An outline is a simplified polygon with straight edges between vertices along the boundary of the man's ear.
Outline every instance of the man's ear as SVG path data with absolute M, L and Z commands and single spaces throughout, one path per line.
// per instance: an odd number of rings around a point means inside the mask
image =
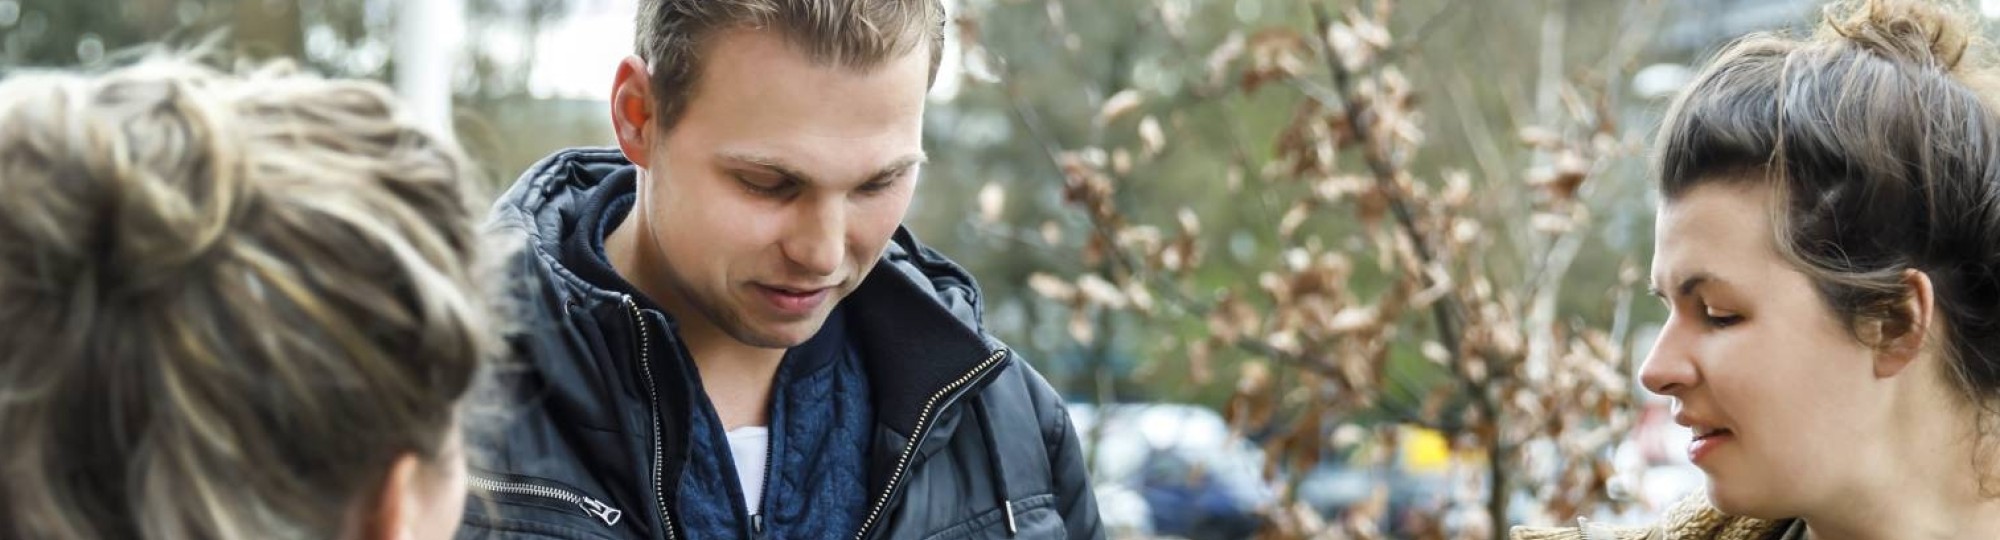
M 364 500 L 362 510 L 367 514 L 362 517 L 359 538 L 370 540 L 415 540 L 419 507 L 419 480 L 421 465 L 419 457 L 414 452 L 406 452 L 396 457 L 373 498 Z
M 611 121 L 620 149 L 628 161 L 643 169 L 648 168 L 649 155 L 658 132 L 655 123 L 656 112 L 650 73 L 645 61 L 635 55 L 626 57 L 617 68 L 611 99 Z
M 1925 347 L 1935 310 L 1933 285 L 1926 273 L 1913 269 L 1904 271 L 1903 284 L 1908 293 L 1896 308 L 1899 319 L 1878 323 L 1875 359 L 1875 373 L 1878 378 L 1893 377 L 1913 363 Z

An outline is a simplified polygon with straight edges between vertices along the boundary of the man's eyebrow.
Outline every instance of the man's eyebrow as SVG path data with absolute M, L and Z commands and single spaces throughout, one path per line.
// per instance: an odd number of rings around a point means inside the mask
M 807 184 L 818 184 L 820 179 L 797 169 L 780 159 L 756 154 L 726 152 L 720 155 L 721 159 L 766 169 L 783 177 L 789 181 Z M 922 153 L 916 153 L 899 159 L 869 175 L 863 184 L 870 184 L 879 182 L 895 176 L 911 168 L 927 162 L 927 156 Z
M 788 181 L 804 183 L 812 183 L 813 177 L 790 166 L 782 160 L 760 155 L 743 153 L 726 152 L 717 156 L 723 161 L 752 166 L 764 169 L 783 177 Z

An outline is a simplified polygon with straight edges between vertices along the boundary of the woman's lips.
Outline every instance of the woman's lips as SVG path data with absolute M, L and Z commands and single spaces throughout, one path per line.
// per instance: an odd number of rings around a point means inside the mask
M 1733 432 L 1725 429 L 1715 429 L 1713 430 L 1697 431 L 1696 435 L 1689 444 L 1688 453 L 1690 461 L 1698 464 L 1711 455 L 1722 445 L 1733 442 L 1734 438 Z

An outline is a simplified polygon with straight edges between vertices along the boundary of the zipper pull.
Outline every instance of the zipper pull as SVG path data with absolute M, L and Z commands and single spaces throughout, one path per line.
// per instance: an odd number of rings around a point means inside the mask
M 753 538 L 760 539 L 764 538 L 764 529 L 762 515 L 760 514 L 751 515 L 751 522 L 753 534 Z
M 585 512 L 599 518 L 607 525 L 615 525 L 618 520 L 623 516 L 621 511 L 610 507 L 604 503 L 595 499 L 587 497 L 582 497 L 579 504 Z
M 1003 506 L 1005 511 L 1005 522 L 1009 538 L 1018 535 L 1018 528 L 1016 523 L 1014 510 L 1010 501 L 1005 501 Z

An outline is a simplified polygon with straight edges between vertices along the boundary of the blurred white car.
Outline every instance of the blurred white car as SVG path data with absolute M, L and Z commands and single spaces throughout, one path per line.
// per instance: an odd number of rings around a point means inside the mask
M 1068 409 L 1089 457 L 1100 506 L 1108 528 L 1126 527 L 1147 535 L 1168 535 L 1195 539 L 1248 537 L 1263 524 L 1262 514 L 1276 498 L 1261 476 L 1265 456 L 1261 449 L 1233 433 L 1217 411 L 1196 405 L 1163 403 L 1134 403 L 1103 406 L 1071 404 Z

